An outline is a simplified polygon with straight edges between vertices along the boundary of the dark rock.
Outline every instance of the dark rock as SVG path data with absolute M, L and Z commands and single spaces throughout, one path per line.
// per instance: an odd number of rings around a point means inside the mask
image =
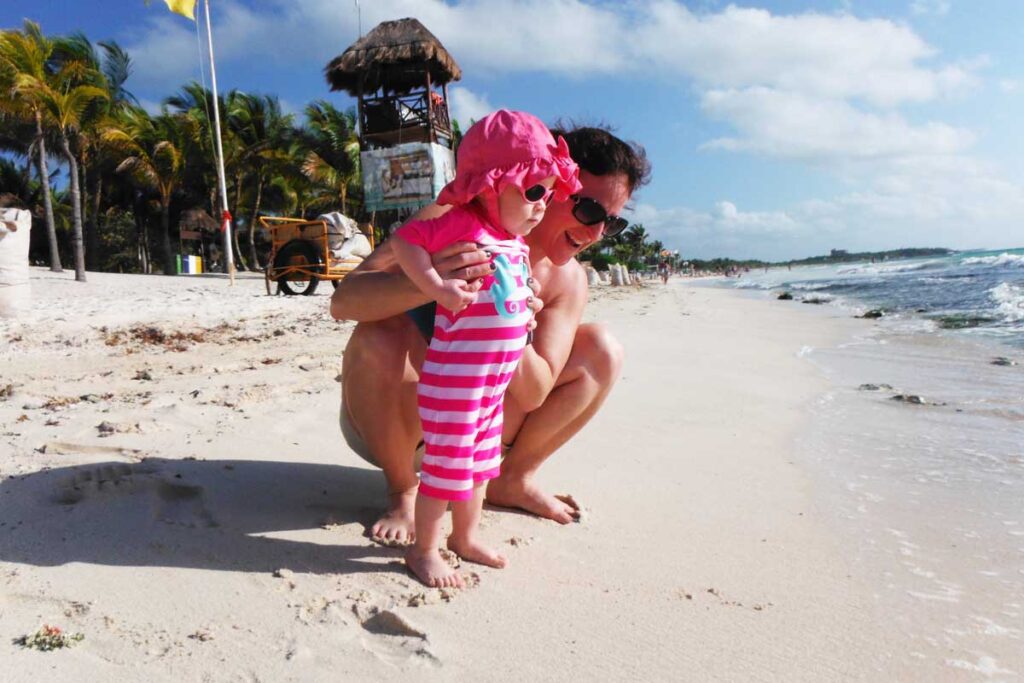
M 1001 366 L 1013 366 L 1018 365 L 1016 361 L 1009 358 L 1000 356 L 993 359 L 991 362 L 992 365 Z
M 891 385 L 883 383 L 880 384 L 867 383 L 859 385 L 858 389 L 862 391 L 881 391 L 883 390 L 890 391 L 894 388 Z
M 793 296 L 791 293 L 787 292 L 782 292 L 782 293 L 778 295 L 777 299 L 780 300 L 793 300 Z
M 802 300 L 802 303 L 807 304 L 811 304 L 820 305 L 830 303 L 831 299 L 827 298 L 817 297 L 810 297 Z
M 943 403 L 930 401 L 919 395 L 909 394 L 898 394 L 891 397 L 891 400 L 918 405 L 944 406 L 947 403 Z
M 882 317 L 885 315 L 885 311 L 882 309 L 872 309 L 857 317 L 864 319 L 877 319 Z

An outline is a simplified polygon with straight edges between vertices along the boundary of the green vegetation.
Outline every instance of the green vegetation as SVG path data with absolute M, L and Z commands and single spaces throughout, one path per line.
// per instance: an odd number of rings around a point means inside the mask
M 690 259 L 689 263 L 697 270 L 716 272 L 728 272 L 747 269 L 762 269 L 768 267 L 814 265 L 859 262 L 872 262 L 918 258 L 946 256 L 956 252 L 945 248 L 901 248 L 901 249 L 873 252 L 861 252 L 853 253 L 842 250 L 832 249 L 831 254 L 779 262 L 769 262 L 753 259 L 741 260 L 718 258 L 706 260 Z
M 184 212 L 199 208 L 214 218 L 220 215 L 212 139 L 212 94 L 194 81 L 163 101 L 160 113 L 148 113 L 124 87 L 132 68 L 130 56 L 115 42 L 92 43 L 84 34 L 48 38 L 37 24 L 26 21 L 21 30 L 0 31 L 0 199 L 0 203 L 30 209 L 37 224 L 30 252 L 31 259 L 59 272 L 65 263 L 74 262 L 77 280 L 85 280 L 85 269 L 130 272 L 174 272 L 179 220 Z M 234 217 L 234 249 L 240 269 L 260 269 L 266 253 L 254 228 L 259 214 L 309 217 L 334 209 L 362 218 L 362 197 L 354 111 L 341 111 L 321 100 L 306 106 L 304 125 L 298 125 L 293 115 L 283 113 L 277 97 L 231 91 L 220 97 L 227 194 Z
M 606 239 L 582 251 L 579 256 L 580 261 L 589 261 L 597 271 L 606 271 L 611 263 L 626 265 L 631 271 L 640 271 L 654 267 L 662 260 L 668 260 L 674 267 L 681 262 L 677 253 L 667 251 L 661 240 L 649 240 L 650 236 L 643 225 L 638 223 L 630 226 L 620 234 Z

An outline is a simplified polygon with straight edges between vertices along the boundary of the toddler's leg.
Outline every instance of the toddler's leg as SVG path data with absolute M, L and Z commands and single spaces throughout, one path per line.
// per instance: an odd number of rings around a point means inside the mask
M 484 496 L 484 482 L 477 482 L 471 500 L 453 502 L 453 532 L 448 540 L 448 548 L 464 560 L 496 568 L 506 567 L 507 559 L 495 550 L 484 545 L 479 541 L 477 534 Z
M 415 542 L 406 553 L 406 563 L 413 573 L 426 585 L 432 587 L 463 587 L 462 577 L 444 561 L 439 552 L 442 521 L 449 501 L 419 494 L 417 495 L 415 510 Z

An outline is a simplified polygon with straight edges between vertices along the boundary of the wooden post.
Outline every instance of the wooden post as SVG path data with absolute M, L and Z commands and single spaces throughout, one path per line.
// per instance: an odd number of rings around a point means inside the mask
M 449 144 L 452 149 L 454 149 L 454 130 L 452 120 L 448 94 L 447 83 L 442 84 L 442 90 L 444 101 L 446 117 L 448 124 L 448 128 Z
M 358 131 L 361 148 L 366 148 L 364 133 L 365 135 L 365 125 L 363 117 L 363 102 L 365 74 L 360 74 L 358 81 L 357 92 L 357 105 Z
M 428 131 L 428 142 L 436 142 L 436 132 L 433 123 L 433 103 L 429 63 L 425 64 L 426 78 L 427 119 Z

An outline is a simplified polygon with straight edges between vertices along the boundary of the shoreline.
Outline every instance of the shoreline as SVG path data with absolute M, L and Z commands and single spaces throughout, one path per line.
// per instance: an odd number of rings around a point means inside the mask
M 852 680 L 907 679 L 980 680 L 984 673 L 950 665 L 935 653 L 913 649 L 891 606 L 879 601 L 878 577 L 858 562 L 846 538 L 821 507 L 838 501 L 795 449 L 814 424 L 816 402 L 833 388 L 831 378 L 807 358 L 843 342 L 870 323 L 778 307 L 682 280 L 594 292 L 585 319 L 605 321 L 628 351 L 623 377 L 595 421 L 544 465 L 539 483 L 555 493 L 571 493 L 584 505 L 584 522 L 564 527 L 509 511 L 486 509 L 481 532 L 511 557 L 507 570 L 477 569 L 479 585 L 458 593 L 425 590 L 400 564 L 401 551 L 377 546 L 362 536 L 383 502 L 383 477 L 346 448 L 337 427 L 339 360 L 351 323 L 336 323 L 327 316 L 328 291 L 312 297 L 267 297 L 256 278 L 228 290 L 225 281 L 91 273 L 86 288 L 76 288 L 33 268 L 35 315 L 24 321 L 0 324 L 12 393 L 0 406 L 4 448 L 13 454 L 0 463 L 0 643 L 14 681 L 46 672 L 52 679 L 249 677 L 335 681 L 340 674 L 378 681 L 402 673 L 418 680 L 506 671 L 533 677 Z M 48 622 L 86 635 L 77 648 L 53 654 L 19 650 L 10 641 Z M 167 333 L 160 343 L 127 332 L 147 324 Z M 986 662 L 966 652 L 947 657 L 985 668 Z M 994 669 L 1020 670 L 1019 662 L 997 656 Z M 173 332 L 206 334 L 174 340 Z

